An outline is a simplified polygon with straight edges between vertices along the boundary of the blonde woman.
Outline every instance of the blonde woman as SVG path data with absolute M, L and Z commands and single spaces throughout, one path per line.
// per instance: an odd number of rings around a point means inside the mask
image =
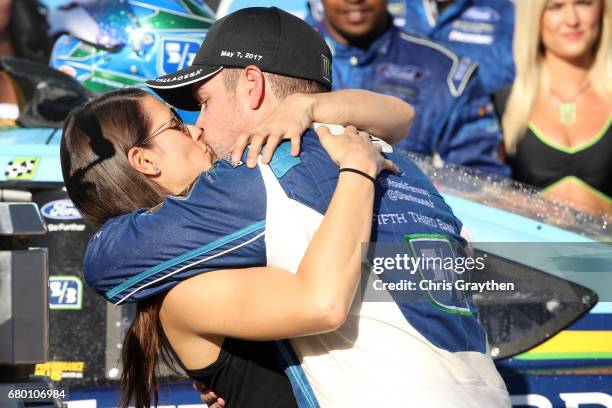
M 578 209 L 597 214 L 612 214 L 612 0 L 520 0 L 516 2 L 517 12 L 514 42 L 514 54 L 516 66 L 516 76 L 503 119 L 505 146 L 513 168 L 514 178 L 543 189 L 543 194 L 568 203 Z

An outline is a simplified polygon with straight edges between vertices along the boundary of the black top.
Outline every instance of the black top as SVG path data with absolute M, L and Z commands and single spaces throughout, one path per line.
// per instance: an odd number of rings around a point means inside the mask
M 160 329 L 165 344 L 169 351 L 181 367 L 191 378 L 209 386 L 216 394 L 224 399 L 228 408 L 288 408 L 297 407 L 297 405 L 290 382 L 278 364 L 274 342 L 265 342 L 247 341 L 230 338 L 226 338 L 222 346 L 218 359 L 210 365 L 201 369 L 189 370 L 182 363 Z
M 547 188 L 565 178 L 570 177 L 577 179 L 599 195 L 605 195 L 608 200 L 612 200 L 612 118 L 602 130 L 602 131 L 587 143 L 573 148 L 564 147 L 548 139 L 531 124 L 525 135 L 517 145 L 516 155 L 510 160 L 513 171 L 513 177 L 517 180 L 541 188 Z

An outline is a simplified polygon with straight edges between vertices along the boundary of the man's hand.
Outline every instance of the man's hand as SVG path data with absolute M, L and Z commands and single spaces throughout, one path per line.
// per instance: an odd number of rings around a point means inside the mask
M 386 170 L 396 174 L 399 174 L 399 168 L 391 160 L 387 159 L 381 154 L 382 148 L 381 144 L 373 144 L 370 140 L 370 135 L 352 126 L 345 127 L 343 133 L 338 135 L 333 135 L 327 126 L 319 126 L 316 131 L 322 145 L 333 161 L 341 168 L 361 169 L 363 171 L 368 168 L 370 170 L 365 172 L 374 178 L 382 171 Z
M 193 381 L 193 387 L 200 395 L 201 400 L 210 408 L 221 408 L 225 407 L 225 403 L 224 399 L 216 395 L 208 386 L 197 381 Z
M 247 145 L 250 144 L 250 148 L 247 163 L 247 167 L 255 167 L 259 155 L 264 144 L 267 146 L 262 157 L 263 164 L 269 163 L 274 152 L 281 140 L 291 140 L 291 154 L 296 157 L 299 153 L 302 133 L 313 123 L 313 107 L 314 99 L 307 94 L 293 94 L 284 99 L 278 107 L 256 126 L 240 135 L 232 152 L 232 161 L 238 162 Z

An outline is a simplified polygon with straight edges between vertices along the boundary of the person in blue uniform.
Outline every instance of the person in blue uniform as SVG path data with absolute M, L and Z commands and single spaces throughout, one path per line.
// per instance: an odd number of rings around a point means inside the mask
M 344 173 L 326 153 L 312 129 L 303 134 L 300 157 L 291 156 L 288 142 L 281 143 L 268 166 L 258 165 L 254 169 L 220 160 L 200 175 L 183 197 L 169 196 L 155 209 L 143 209 L 108 220 L 89 243 L 84 260 L 85 282 L 112 303 L 138 302 L 144 304 L 167 292 L 159 313 L 164 335 L 189 375 L 207 384 L 233 406 L 284 406 L 286 390 L 273 401 L 260 399 L 280 381 L 254 367 L 271 365 L 270 349 L 253 348 L 238 339 L 257 340 L 291 338 L 291 343 L 276 342 L 276 353 L 281 356 L 299 407 L 335 407 L 382 400 L 391 405 L 434 401 L 436 407 L 469 407 L 507 406 L 507 394 L 487 352 L 486 334 L 478 322 L 476 308 L 462 291 L 427 289 L 421 292 L 389 291 L 381 289 L 409 281 L 417 288 L 421 280 L 439 284 L 459 280 L 462 276 L 449 269 L 438 282 L 435 270 L 422 269 L 417 273 L 393 268 L 379 275 L 365 274 L 371 282 L 357 290 L 371 293 L 353 301 L 360 268 L 354 265 L 355 257 L 361 261 L 361 241 L 350 239 L 358 225 L 366 224 L 373 246 L 372 263 L 412 252 L 422 258 L 433 251 L 446 258 L 463 257 L 462 225 L 417 165 L 385 144 L 386 156 L 399 166 L 399 174 L 384 172 L 380 174 L 340 161 L 340 168 L 361 169 L 368 175 L 351 174 L 371 183 L 348 188 L 342 207 L 332 206 Z M 218 341 L 218 336 L 225 336 L 219 356 L 207 365 L 201 355 L 190 361 L 193 347 L 204 348 L 204 343 Z M 305 286 L 284 283 L 291 271 L 297 272 L 298 282 L 314 269 L 326 276 L 304 294 Z M 357 391 L 368 384 L 379 391 L 373 396 L 364 396 Z M 318 305 L 329 300 L 338 305 L 320 314 Z M 415 383 L 420 384 L 406 397 L 401 386 Z M 354 245 L 349 252 L 332 243 L 350 242 Z M 321 229 L 334 232 L 325 239 L 316 239 Z M 169 109 L 155 101 L 149 111 Z M 343 222 L 323 215 L 338 213 L 345 217 Z M 354 208 L 369 207 L 369 199 L 373 207 L 363 213 Z M 372 187 L 373 196 L 364 195 L 364 188 Z M 315 264 L 307 270 L 304 259 Z M 470 379 L 470 388 L 460 385 Z M 190 339 L 179 333 L 192 332 Z M 207 339 L 194 342 L 191 337 Z M 241 159 L 247 162 L 248 152 Z
M 311 242 L 322 242 L 331 252 L 327 254 L 315 251 L 311 261 L 300 265 L 299 279 L 279 268 L 267 268 L 261 237 L 265 226 L 260 220 L 250 224 L 251 219 L 259 219 L 266 204 L 260 188 L 261 177 L 244 165 L 225 161 L 214 162 L 212 149 L 204 143 L 202 130 L 185 126 L 175 111 L 141 89 L 126 88 L 102 95 L 72 113 L 68 119 L 62 139 L 61 158 L 66 186 L 71 198 L 90 223 L 99 224 L 107 221 L 92 240 L 85 262 L 86 283 L 97 289 L 117 283 L 130 286 L 130 282 L 151 286 L 147 293 L 138 291 L 127 301 L 138 301 L 138 311 L 124 342 L 122 390 L 122 407 L 132 406 L 130 396 L 138 408 L 151 406 L 158 350 L 169 356 L 192 378 L 212 386 L 225 397 L 229 407 L 293 407 L 305 398 L 298 388 L 295 397 L 288 377 L 283 373 L 274 343 L 245 341 L 240 339 L 277 338 L 328 330 L 342 314 L 329 315 L 320 307 L 324 298 L 320 290 L 327 286 L 336 288 L 328 300 L 334 305 L 343 297 L 350 303 L 359 269 L 361 244 L 368 239 L 372 217 L 373 177 L 383 168 L 395 170 L 363 133 L 350 126 L 343 136 L 327 136 L 326 149 L 345 170 L 340 176 L 336 167 L 338 204 L 328 203 L 327 211 L 339 215 L 327 217 L 332 229 Z M 289 98 L 257 130 L 270 126 L 288 133 L 313 119 L 348 121 L 392 138 L 406 131 L 412 114 L 409 106 L 392 98 L 363 91 L 346 91 L 337 93 Z M 219 272 L 209 276 L 223 279 L 215 283 L 206 280 L 199 282 L 224 301 L 211 299 L 219 310 L 200 304 L 203 312 L 217 314 L 218 319 L 206 317 L 205 324 L 221 325 L 207 334 L 194 332 L 201 342 L 185 346 L 185 339 L 177 335 L 172 324 L 182 319 L 164 320 L 160 313 L 173 313 L 172 302 L 164 300 L 165 308 L 161 308 L 161 296 L 191 275 L 200 275 L 211 267 Z M 99 257 L 104 252 L 112 257 L 107 260 L 112 263 L 127 255 L 134 262 L 132 271 L 138 270 L 148 262 L 160 260 L 177 279 L 159 279 L 148 272 L 130 278 L 119 268 L 113 273 Z M 205 257 L 198 262 L 188 254 L 184 265 L 169 258 L 171 254 L 209 239 L 217 243 L 195 250 Z M 306 295 L 295 284 L 313 284 L 318 295 L 299 299 Z M 197 280 L 189 280 L 188 290 L 202 293 Z M 220 339 L 216 330 L 233 336 L 215 348 Z M 212 235 L 235 229 L 241 230 L 217 240 Z M 273 311 L 280 306 L 289 314 L 273 319 Z M 279 149 L 285 156 L 280 165 L 290 157 L 288 144 Z M 176 288 L 167 295 L 190 298 Z M 182 223 L 194 218 L 200 220 L 190 226 Z M 242 302 L 249 304 L 249 311 L 242 310 Z M 295 320 L 299 308 L 303 321 Z M 212 227 L 208 233 L 197 225 Z M 205 269 L 191 269 L 200 262 Z M 132 246 L 139 240 L 145 247 Z M 183 309 L 182 316 L 194 316 Z M 292 311 L 287 299 L 295 303 Z M 287 297 L 283 303 L 279 292 Z M 286 345 L 283 352 L 292 352 Z M 143 207 L 134 213 L 120 216 Z
M 389 0 L 388 9 L 396 26 L 407 32 L 425 37 L 444 45 L 457 54 L 468 57 L 479 64 L 479 74 L 485 91 L 491 94 L 511 84 L 514 78 L 514 67 L 512 47 L 512 41 L 514 26 L 514 2 L 510 0 Z M 323 17 L 323 8 L 321 0 L 310 0 L 306 19 L 310 22 L 322 21 Z
M 514 65 L 512 49 L 512 42 L 514 26 L 514 2 L 510 0 L 406 0 L 400 22 L 402 28 L 428 37 L 443 44 L 458 54 L 471 58 L 479 63 L 479 72 L 485 91 L 493 93 L 512 83 L 514 76 Z
M 453 261 L 463 256 L 462 225 L 424 174 L 407 158 L 380 141 L 386 160 L 365 141 L 363 135 L 349 129 L 338 139 L 325 130 L 304 132 L 306 119 L 278 111 L 277 87 L 294 90 L 297 78 L 330 85 L 328 53 L 322 39 L 302 21 L 279 10 L 258 8 L 241 10 L 214 24 L 191 68 L 148 82 L 165 100 L 183 108 L 200 108 L 200 117 L 207 127 L 188 135 L 169 108 L 149 96 L 133 91 L 118 92 L 75 113 L 66 126 L 62 148 L 63 169 L 69 194 L 86 216 L 101 219 L 98 209 L 122 200 L 136 209 L 145 188 L 124 188 L 123 176 L 171 193 L 160 205 L 109 219 L 88 244 L 84 265 L 87 283 L 113 303 L 139 302 L 140 314 L 149 324 L 161 321 L 156 340 L 165 339 L 192 375 L 206 370 L 207 380 L 228 399 L 249 397 L 244 388 L 228 386 L 235 375 L 248 382 L 263 363 L 273 366 L 273 360 L 258 361 L 246 342 L 235 339 L 258 340 L 291 338 L 291 342 L 275 343 L 299 407 L 346 406 L 377 403 L 381 394 L 390 406 L 433 404 L 440 407 L 510 406 L 507 392 L 487 352 L 486 334 L 478 322 L 476 309 L 462 290 L 426 288 L 416 294 L 384 289 L 409 282 L 459 280 L 459 271 L 420 267 L 411 273 L 400 266 L 367 274 L 369 293 L 354 299 L 361 272 L 362 242 L 372 241 L 373 264 L 379 267 L 382 257 L 437 254 Z M 289 143 L 280 144 L 273 156 L 268 143 L 264 156 L 272 156 L 268 164 L 250 162 L 260 143 L 251 138 L 251 148 L 238 161 L 214 161 L 209 147 L 200 141 L 235 136 L 238 128 L 257 135 L 274 126 L 257 126 L 253 121 L 271 114 L 302 135 L 299 155 L 293 155 Z M 383 98 L 387 105 L 370 108 L 370 127 L 394 129 L 393 136 L 406 131 L 404 118 L 411 115 Z M 271 381 L 261 385 L 258 396 L 270 398 Z M 241 57 L 248 48 L 262 68 Z M 355 113 L 349 103 L 339 108 L 340 116 Z M 131 334 L 145 326 L 141 318 L 132 324 Z M 125 347 L 126 354 L 139 350 L 135 340 Z M 364 386 L 377 388 L 377 395 L 363 395 Z M 223 126 L 224 134 L 212 135 L 211 130 Z M 139 375 L 132 363 L 129 379 Z M 386 125 L 390 120 L 404 123 L 400 127 Z M 113 168 L 113 163 L 123 163 L 122 171 Z M 121 120 L 128 112 L 135 120 Z M 224 112 L 232 121 L 216 116 Z
M 403 32 L 391 23 L 391 17 L 387 10 L 387 2 L 382 0 L 355 1 L 339 0 L 327 0 L 322 2 L 324 7 L 323 20 L 315 26 L 331 46 L 334 59 L 332 67 L 334 82 L 333 89 L 366 89 L 398 97 L 414 106 L 416 111 L 415 121 L 408 135 L 398 143 L 397 147 L 432 156 L 439 160 L 505 176 L 509 175 L 509 168 L 500 160 L 501 130 L 489 96 L 480 83 L 476 63 L 470 58 L 463 58 L 438 43 Z

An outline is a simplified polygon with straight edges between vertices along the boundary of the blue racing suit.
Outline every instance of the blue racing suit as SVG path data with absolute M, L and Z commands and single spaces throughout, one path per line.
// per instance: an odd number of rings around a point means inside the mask
M 403 256 L 417 260 L 437 256 L 445 262 L 439 266 L 421 262 L 412 267 L 385 265 L 385 270 L 366 271 L 362 288 L 344 325 L 332 333 L 295 338 L 277 345 L 300 408 L 370 406 L 382 398 L 392 407 L 405 406 L 407 401 L 417 406 L 486 408 L 511 405 L 504 384 L 487 353 L 486 336 L 468 292 L 451 283 L 464 282 L 469 274 L 459 268 L 459 258 L 465 259 L 461 223 L 429 180 L 408 158 L 385 144 L 386 155 L 400 167 L 402 174 L 383 173 L 376 178 L 376 191 L 370 250 L 366 251 L 374 267 L 383 265 L 377 261 Z M 290 156 L 290 143 L 281 143 L 269 165 L 250 169 L 245 166 L 232 167 L 225 162 L 218 162 L 214 168 L 202 174 L 186 197 L 168 197 L 157 211 L 142 210 L 108 220 L 89 242 L 84 259 L 85 281 L 112 303 L 140 301 L 165 291 L 193 276 L 215 270 L 267 265 L 295 272 L 332 199 L 338 179 L 338 168 L 328 156 L 312 130 L 304 135 L 300 157 Z M 369 387 L 378 391 L 365 396 L 360 391 Z M 413 289 L 404 289 L 411 282 Z
M 432 0 L 403 0 L 394 2 L 393 9 L 396 25 L 408 32 L 416 33 L 430 38 L 446 46 L 458 54 L 471 58 L 479 63 L 479 72 L 485 91 L 492 93 L 511 84 L 514 78 L 514 66 L 512 45 L 514 24 L 514 3 L 509 0 L 454 0 L 452 5 L 438 15 L 436 2 Z
M 438 155 L 442 160 L 492 173 L 509 176 L 509 168 L 501 161 L 499 151 L 502 139 L 499 123 L 489 96 L 482 88 L 476 72 L 477 65 L 470 59 L 460 57 L 444 47 L 426 39 L 405 33 L 392 25 L 382 36 L 373 42 L 367 50 L 336 42 L 327 32 L 321 22 L 316 26 L 325 37 L 333 52 L 333 89 L 364 89 L 395 96 L 411 104 L 417 110 L 410 133 L 396 145 L 401 148 L 427 155 Z
M 406 32 L 426 37 L 441 43 L 459 55 L 470 58 L 479 63 L 479 73 L 485 91 L 492 93 L 511 84 L 514 78 L 514 67 L 512 46 L 514 23 L 514 6 L 512 0 L 456 0 L 440 14 L 435 0 L 388 0 L 388 10 L 394 19 L 394 24 Z M 309 0 L 305 19 L 313 25 L 323 20 L 323 8 L 320 0 Z

